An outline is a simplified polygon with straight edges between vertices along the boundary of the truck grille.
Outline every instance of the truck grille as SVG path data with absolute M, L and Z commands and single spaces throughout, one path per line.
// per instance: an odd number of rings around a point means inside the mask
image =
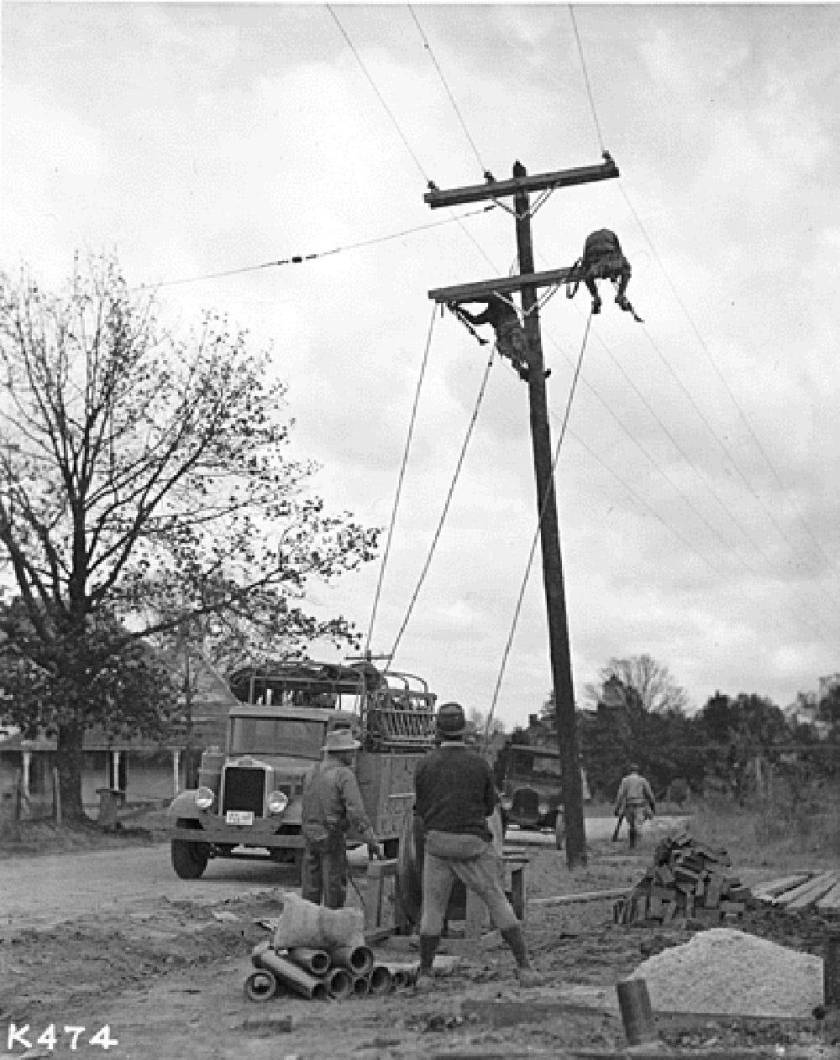
M 232 810 L 251 811 L 258 817 L 264 816 L 265 778 L 265 769 L 257 768 L 231 766 L 224 771 L 224 781 L 222 813 Z

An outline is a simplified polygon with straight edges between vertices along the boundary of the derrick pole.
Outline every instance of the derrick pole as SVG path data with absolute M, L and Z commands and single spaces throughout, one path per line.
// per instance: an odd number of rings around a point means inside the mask
M 529 365 L 529 412 L 540 531 L 544 589 L 546 605 L 557 736 L 562 771 L 566 837 L 566 861 L 570 868 L 586 864 L 586 846 L 583 816 L 582 791 L 562 559 L 554 482 L 552 449 L 545 384 L 537 288 L 562 282 L 573 274 L 573 269 L 558 269 L 535 274 L 531 225 L 529 192 L 579 184 L 619 176 L 618 168 L 606 152 L 603 165 L 531 176 L 518 161 L 513 168 L 513 179 L 446 191 L 433 189 L 423 197 L 432 208 L 507 196 L 514 197 L 519 275 L 429 291 L 429 297 L 442 304 L 483 299 L 496 292 L 520 290 Z

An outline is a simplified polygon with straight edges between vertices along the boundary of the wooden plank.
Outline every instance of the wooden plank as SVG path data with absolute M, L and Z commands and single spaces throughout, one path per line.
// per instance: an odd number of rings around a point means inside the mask
M 812 880 L 810 889 L 798 898 L 785 903 L 785 908 L 792 910 L 804 908 L 815 903 L 819 899 L 825 896 L 834 886 L 838 881 L 838 875 L 833 872 L 828 872 Z
M 784 892 L 773 900 L 773 905 L 781 905 L 789 909 L 803 908 L 818 897 L 822 897 L 829 888 L 834 873 L 827 872 L 819 875 L 790 891 Z
M 815 904 L 818 911 L 835 911 L 840 910 L 840 879 L 834 886 L 834 887 Z
M 753 897 L 762 900 L 774 898 L 780 894 L 793 888 L 812 878 L 814 874 L 810 872 L 804 872 L 756 885 L 752 890 Z
M 567 170 L 536 174 L 447 190 L 433 189 L 424 194 L 424 200 L 431 208 L 437 208 L 481 201 L 514 195 L 522 191 L 531 192 L 583 184 L 618 177 L 620 172 L 612 158 L 598 165 L 572 168 Z
M 485 300 L 493 293 L 509 294 L 518 291 L 527 286 L 540 287 L 551 286 L 562 283 L 574 275 L 575 270 L 571 268 L 559 268 L 551 270 L 502 277 L 430 290 L 428 294 L 428 298 L 442 304 L 453 303 L 466 303 Z
M 554 1001 L 520 1001 L 465 999 L 461 1004 L 461 1014 L 465 1019 L 479 1022 L 483 1028 L 512 1026 L 524 1022 L 533 1024 L 571 1013 L 591 1015 L 608 1011 L 604 1006 L 560 1000 Z
M 568 895 L 563 895 L 541 898 L 529 898 L 529 903 L 533 905 L 560 905 L 573 904 L 628 896 L 629 887 L 619 889 L 613 889 L 598 891 L 584 892 Z

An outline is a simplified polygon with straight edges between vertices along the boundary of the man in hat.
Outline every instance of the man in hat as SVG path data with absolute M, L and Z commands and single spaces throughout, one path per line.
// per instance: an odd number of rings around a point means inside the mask
M 436 724 L 441 746 L 427 754 L 418 766 L 415 776 L 415 812 L 422 822 L 425 834 L 420 935 L 420 964 L 416 989 L 426 991 L 433 985 L 433 964 L 453 884 L 456 878 L 481 897 L 487 906 L 493 923 L 513 953 L 521 986 L 539 985 L 543 978 L 531 967 L 521 926 L 503 890 L 500 858 L 494 849 L 487 821 L 495 809 L 497 796 L 490 766 L 477 752 L 465 746 L 466 721 L 463 709 L 458 703 L 445 703 L 439 710 Z
M 334 730 L 327 733 L 322 761 L 316 764 L 305 777 L 302 798 L 302 830 L 306 843 L 303 857 L 301 894 L 303 898 L 331 909 L 343 908 L 346 900 L 348 873 L 345 834 L 351 825 L 359 831 L 368 846 L 369 856 L 379 858 L 382 852 L 365 810 L 353 767 L 360 744 L 353 737 L 349 730 Z
M 635 847 L 641 825 L 647 817 L 655 815 L 655 799 L 649 782 L 640 772 L 637 764 L 630 764 L 627 773 L 622 779 L 617 793 L 614 811 L 618 821 L 613 837 L 616 841 L 622 818 L 628 821 L 630 848 Z

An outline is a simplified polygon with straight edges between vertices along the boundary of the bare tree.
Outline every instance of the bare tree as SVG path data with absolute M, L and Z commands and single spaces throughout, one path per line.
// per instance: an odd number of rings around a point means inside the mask
M 136 675 L 145 669 L 149 651 L 136 651 L 141 639 L 166 633 L 200 617 L 221 636 L 226 620 L 258 628 L 263 639 L 292 652 L 314 636 L 353 637 L 344 619 L 315 620 L 302 601 L 310 578 L 327 579 L 356 568 L 374 555 L 377 534 L 342 515 L 326 515 L 322 501 L 304 490 L 313 465 L 287 459 L 288 430 L 283 384 L 271 380 L 268 355 L 249 353 L 245 332 L 233 332 L 219 314 L 206 314 L 195 332 L 181 340 L 160 325 L 153 297 L 132 293 L 112 258 L 81 269 L 76 265 L 67 292 L 51 297 L 25 276 L 16 282 L 0 275 L 0 556 L 13 576 L 18 600 L 3 612 L 0 683 L 14 696 L 3 712 L 25 728 L 46 727 L 57 734 L 62 803 L 66 816 L 82 818 L 81 769 L 84 729 L 95 723 L 126 728 L 151 725 L 150 712 L 138 709 L 149 680 L 135 681 L 134 695 L 126 692 L 125 665 Z M 162 699 L 152 712 L 161 722 L 166 708 Z
M 638 705 L 647 712 L 684 711 L 689 702 L 687 692 L 676 683 L 667 667 L 659 663 L 648 654 L 623 659 L 613 658 L 599 671 L 600 685 L 586 685 L 587 698 L 595 704 L 602 699 L 604 685 L 612 678 L 617 679 L 625 689 L 633 690 L 638 697 Z

